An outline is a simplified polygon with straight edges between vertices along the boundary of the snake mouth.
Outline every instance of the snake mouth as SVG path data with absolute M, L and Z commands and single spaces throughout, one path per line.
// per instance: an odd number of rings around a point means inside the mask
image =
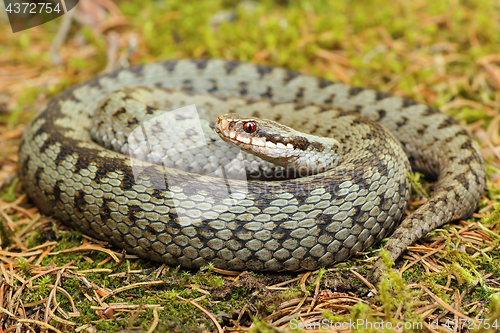
M 294 148 L 292 144 L 285 145 L 279 142 L 275 143 L 266 140 L 265 138 L 253 137 L 242 135 L 235 131 L 231 131 L 227 131 L 222 134 L 227 136 L 231 141 L 239 145 L 258 147 L 272 149 L 288 149 L 293 150 Z

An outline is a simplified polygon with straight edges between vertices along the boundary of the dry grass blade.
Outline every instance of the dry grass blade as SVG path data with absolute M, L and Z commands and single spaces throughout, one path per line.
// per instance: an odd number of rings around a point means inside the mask
M 216 319 L 209 311 L 202 307 L 192 300 L 188 302 L 200 310 L 207 315 L 214 324 L 216 327 L 219 333 L 224 333 L 223 329 L 222 328 Z
M 305 283 L 308 278 L 311 274 L 311 272 L 306 272 L 302 277 L 300 281 L 300 286 L 301 290 L 305 295 L 309 294 L 306 289 Z
M 152 324 L 151 325 L 151 326 L 147 332 L 148 333 L 153 333 L 155 330 L 159 322 L 159 319 L 158 312 L 157 308 L 153 308 L 153 315 L 154 319 Z
M 315 306 L 317 301 L 318 293 L 319 295 L 320 283 L 320 279 L 319 274 L 316 281 L 316 283 L 315 290 L 313 300 L 309 307 L 306 314 L 309 314 Z
M 130 285 L 124 286 L 114 290 L 107 294 L 102 297 L 101 301 L 103 301 L 121 292 L 132 289 L 137 288 L 144 286 L 160 285 L 166 283 L 163 281 L 152 281 L 150 282 L 143 282 L 135 283 Z
M 48 300 L 46 304 L 45 315 L 44 319 L 47 324 L 48 322 L 49 315 L 51 311 L 50 308 L 51 300 L 54 299 L 55 299 L 55 294 L 61 278 L 61 273 L 64 272 L 64 268 L 63 270 L 58 271 L 56 281 L 49 295 Z
M 371 283 L 364 277 L 353 269 L 349 270 L 366 285 L 375 296 L 377 293 L 377 291 L 374 285 Z
M 49 329 L 57 333 L 62 333 L 62 331 L 61 331 L 49 324 L 41 321 L 29 319 L 17 319 L 18 322 L 23 323 L 30 323 L 35 324 L 44 328 Z
M 451 312 L 460 318 L 468 321 L 475 322 L 475 320 L 463 314 L 450 306 L 440 298 L 430 291 L 429 289 L 422 285 L 418 286 L 423 290 L 437 302 L 447 310 Z
M 233 271 L 225 270 L 213 267 L 212 270 L 217 273 L 223 275 L 233 276 L 237 276 L 241 274 L 243 272 L 237 271 Z
M 65 253 L 78 252 L 94 251 L 98 251 L 103 252 L 109 254 L 111 258 L 117 262 L 121 262 L 116 253 L 109 249 L 104 248 L 96 245 L 91 244 L 87 244 L 78 247 L 67 249 L 60 251 L 50 253 L 50 255 L 57 255 Z

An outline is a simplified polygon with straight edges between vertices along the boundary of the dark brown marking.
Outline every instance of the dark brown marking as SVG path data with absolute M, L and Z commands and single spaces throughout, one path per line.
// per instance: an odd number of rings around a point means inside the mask
M 472 154 L 472 155 L 468 157 L 457 161 L 458 164 L 463 165 L 469 165 L 473 162 L 478 160 L 478 156 L 476 154 Z
M 270 73 L 275 69 L 273 68 L 268 66 L 260 65 L 256 65 L 257 73 L 258 71 L 259 75 L 260 79 L 261 79 L 266 75 Z
M 297 90 L 294 102 L 299 103 L 303 101 L 304 95 L 304 90 L 306 90 L 302 87 L 301 87 Z
M 131 189 L 134 184 L 135 186 L 135 180 L 131 178 L 133 178 L 133 176 L 127 175 L 123 175 L 125 176 L 124 178 L 120 184 L 120 188 L 123 190 L 127 190 Z M 147 170 L 149 169 L 147 169 L 143 171 L 143 174 L 147 174 Z
M 428 116 L 433 115 L 439 112 L 439 111 L 434 108 L 433 108 L 429 106 L 427 106 L 425 110 L 422 114 L 424 116 Z
M 295 138 L 293 145 L 294 145 L 294 148 L 299 149 L 303 151 L 307 150 L 311 143 L 306 139 L 302 137 L 297 137 L 299 138 Z
M 418 103 L 410 99 L 403 99 L 402 107 L 405 108 L 410 106 L 417 105 Z
M 115 70 L 111 72 L 107 74 L 106 73 L 106 77 L 112 78 L 116 79 L 117 78 L 120 71 L 121 70 Z
M 320 152 L 324 150 L 324 145 L 322 143 L 318 142 L 313 142 L 311 145 L 315 150 Z
M 128 211 L 126 215 L 129 219 L 132 222 L 136 222 L 139 217 L 140 213 L 141 215 L 141 210 L 140 206 L 131 204 L 129 204 L 128 207 Z
M 396 122 L 397 127 L 399 127 L 403 126 L 407 124 L 409 119 L 407 118 L 409 117 L 404 116 L 400 117 L 402 118 L 400 121 Z
M 210 92 L 208 93 L 214 93 L 218 91 L 218 87 L 217 82 L 215 79 L 211 79 L 209 80 L 212 84 L 212 87 L 206 91 Z
M 324 100 L 324 103 L 328 104 L 332 104 L 335 99 L 335 94 L 332 93 L 328 98 Z
M 463 142 L 462 145 L 460 147 L 461 149 L 468 150 L 473 150 L 472 141 L 468 141 L 470 140 Z
M 360 113 L 363 108 L 363 106 L 361 105 L 357 105 L 353 106 L 351 110 L 348 112 L 356 114 L 360 114 Z M 359 124 L 359 121 L 358 122 Z
M 458 122 L 452 118 L 450 117 L 446 117 L 438 126 L 437 128 L 440 129 L 442 129 L 450 127 L 458 124 Z
M 390 97 L 394 96 L 390 94 L 385 92 L 380 92 L 378 90 L 375 94 L 375 97 L 376 101 L 379 101 L 389 97 Z
M 74 205 L 75 209 L 81 213 L 83 213 L 86 209 L 88 204 L 87 203 L 85 199 L 85 193 L 82 191 L 84 190 L 79 190 L 75 192 L 74 197 Z
M 187 79 L 182 82 L 182 90 L 188 91 L 191 92 L 194 90 L 192 82 L 192 80 L 188 79 Z
M 20 175 L 22 178 L 24 174 L 25 175 L 29 172 L 28 167 L 29 161 L 30 163 L 31 158 L 30 156 L 26 156 L 25 160 L 22 163 L 21 170 L 23 171 L 20 174 Z M 21 146 L 24 145 L 25 141 L 23 140 L 21 144 Z M 20 150 L 22 149 L 21 147 Z
M 40 181 L 41 177 L 41 176 L 43 173 L 44 169 L 40 167 L 38 167 L 34 174 L 35 181 L 35 185 L 36 184 L 38 185 Z
M 68 156 L 72 154 L 72 151 L 70 150 L 64 148 L 66 147 L 61 147 L 61 148 L 58 154 L 55 159 L 55 162 L 58 167 L 66 158 Z
M 51 147 L 54 143 L 53 139 L 52 137 L 48 137 L 43 143 L 41 147 L 40 148 L 40 152 L 44 153 L 45 151 Z M 35 134 L 35 136 L 37 135 L 39 134 Z M 40 127 L 43 128 L 44 126 Z
M 456 136 L 464 135 L 468 137 L 472 140 L 473 140 L 473 139 L 470 133 L 464 128 L 461 129 L 461 130 L 456 133 Z
M 178 62 L 176 61 L 167 61 L 162 63 L 162 65 L 166 68 L 168 72 L 173 72 L 175 69 Z
M 127 72 L 128 71 L 135 74 L 137 76 L 138 76 L 142 75 L 143 67 L 144 66 L 134 66 L 127 68 Z M 121 73 L 120 72 L 119 68 L 117 71 L 116 69 L 117 74 Z
M 363 88 L 355 87 L 351 87 L 348 92 L 351 97 L 355 96 L 362 92 L 363 91 L 365 90 Z
M 283 79 L 283 83 L 286 84 L 287 84 L 296 77 L 300 75 L 300 73 L 293 71 L 286 71 L 285 76 Z
M 126 112 L 125 108 L 123 107 L 119 108 L 115 113 L 116 115 L 125 114 Z M 106 105 L 103 105 L 103 109 L 105 106 Z
M 84 83 L 87 85 L 91 86 L 95 88 L 102 89 L 102 85 L 101 87 L 99 80 L 102 78 L 100 76 L 96 76 L 98 77 L 95 77 Z M 115 73 L 115 76 L 119 71 L 118 69 Z M 108 74 L 108 76 L 110 75 L 112 74 Z
M 324 88 L 333 84 L 334 84 L 334 82 L 323 78 L 318 78 L 317 83 L 319 88 L 324 89 Z
M 146 105 L 146 111 L 145 109 L 146 114 L 152 115 L 150 114 L 153 114 L 156 110 L 157 112 L 157 108 L 152 107 L 148 105 Z
M 202 70 L 206 68 L 207 65 L 209 60 L 207 59 L 197 59 L 192 61 L 196 64 L 197 69 L 198 69 Z
M 333 109 L 331 105 L 321 105 L 317 106 L 319 109 L 319 113 L 330 111 L 333 111 Z
M 226 71 L 226 74 L 232 74 L 235 69 L 240 66 L 241 63 L 237 61 L 227 61 L 226 63 L 225 61 L 224 67 Z
M 127 121 L 127 122 L 129 126 L 134 125 L 139 123 L 139 121 L 135 118 L 129 118 Z
M 109 102 L 109 100 L 106 100 L 106 102 L 105 100 L 101 106 L 101 109 L 105 109 L 107 106 Z
M 384 109 L 381 109 L 377 110 L 377 111 L 379 115 L 379 118 L 376 120 L 380 120 L 384 118 L 385 118 L 385 117 L 387 113 Z
M 95 173 L 95 178 L 94 176 L 93 181 L 97 184 L 101 184 L 104 178 L 105 179 L 106 177 L 108 172 L 102 164 L 96 163 L 97 169 Z
M 453 141 L 454 139 L 454 137 L 450 137 L 446 138 L 443 140 L 445 143 L 449 143 Z
M 54 195 L 55 200 L 58 202 L 62 201 L 61 200 L 61 192 L 60 185 L 64 182 L 61 180 L 57 180 L 54 186 L 52 191 Z
M 269 99 L 271 99 L 273 95 L 273 91 L 271 87 L 267 87 L 267 91 L 265 93 L 261 94 L 261 97 Z
M 99 213 L 102 220 L 105 221 L 106 221 L 111 218 L 111 209 L 109 208 L 109 204 L 114 202 L 114 201 L 108 198 L 104 197 L 102 199 L 103 204 L 102 205 L 99 209 Z
M 453 179 L 455 180 L 459 183 L 464 185 L 468 182 L 466 177 L 465 174 L 459 174 Z M 452 189 L 446 190 L 451 192 L 456 188 L 454 186 L 450 186 L 451 188 Z
M 158 199 L 162 199 L 163 201 L 164 197 L 160 194 L 161 192 L 159 190 L 155 189 L 150 189 L 151 192 L 148 192 L 153 198 Z
M 239 83 L 239 91 L 242 96 L 244 96 L 248 94 L 247 86 L 247 82 L 242 82 L 244 81 L 240 82 Z

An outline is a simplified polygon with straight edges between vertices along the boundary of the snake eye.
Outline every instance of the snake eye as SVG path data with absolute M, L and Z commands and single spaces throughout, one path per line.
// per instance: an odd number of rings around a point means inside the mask
M 251 133 L 255 132 L 256 128 L 257 127 L 255 122 L 253 121 L 248 121 L 250 122 L 246 122 L 243 127 L 246 133 Z

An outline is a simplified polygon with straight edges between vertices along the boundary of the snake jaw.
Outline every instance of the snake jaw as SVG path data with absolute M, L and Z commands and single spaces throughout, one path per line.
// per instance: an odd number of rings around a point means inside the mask
M 253 140 L 253 144 L 257 146 L 264 147 L 266 143 L 264 140 L 260 139 L 257 139 L 257 138 Z

